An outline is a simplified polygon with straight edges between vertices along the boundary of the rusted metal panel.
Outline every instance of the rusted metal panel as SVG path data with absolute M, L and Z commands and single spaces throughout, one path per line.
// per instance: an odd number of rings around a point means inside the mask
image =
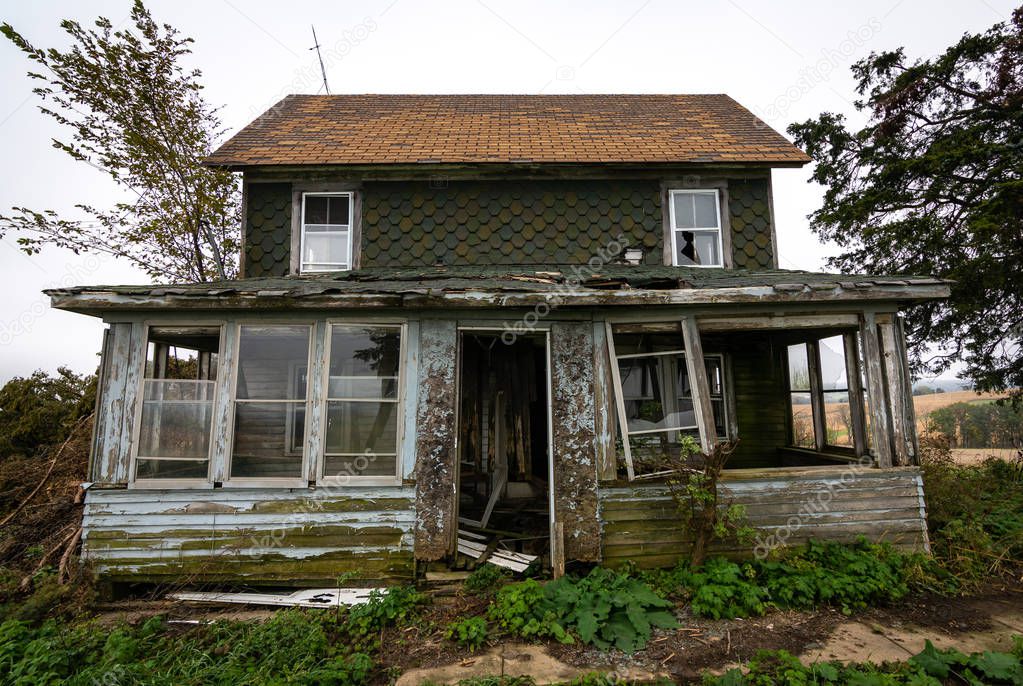
M 919 470 L 914 468 L 875 469 L 851 467 L 762 470 L 726 470 L 720 485 L 720 495 L 723 502 L 744 505 L 751 524 L 757 529 L 757 539 L 750 545 L 718 545 L 715 551 L 735 557 L 750 557 L 763 554 L 776 547 L 798 545 L 810 539 L 850 541 L 861 535 L 876 541 L 888 541 L 904 549 L 921 550 L 928 546 L 924 512 L 921 506 L 922 480 Z M 613 566 L 630 560 L 642 567 L 668 566 L 688 552 L 691 538 L 678 524 L 679 516 L 675 504 L 666 488 L 659 484 L 643 484 L 628 487 L 602 488 L 600 493 L 604 562 Z
M 160 581 L 187 579 L 194 582 L 242 582 L 260 584 L 318 585 L 336 582 L 338 574 L 351 570 L 360 582 L 408 582 L 412 576 L 412 532 L 415 518 L 413 488 L 403 487 L 282 489 L 227 489 L 214 491 L 106 489 L 87 491 L 83 521 L 84 555 L 101 575 L 115 580 Z
M 553 431 L 554 521 L 564 523 L 565 559 L 594 562 L 600 559 L 600 528 L 598 516 L 595 435 L 593 328 L 590 322 L 553 322 L 550 339 Z
M 617 473 L 617 453 L 615 446 L 616 419 L 615 415 L 613 383 L 611 368 L 610 352 L 607 343 L 607 329 L 603 321 L 593 323 L 594 393 L 595 443 L 598 479 L 603 480 L 615 480 Z
M 425 320 L 420 323 L 419 364 L 419 383 L 417 395 L 416 446 L 416 515 L 415 552 L 417 559 L 431 561 L 440 559 L 450 552 L 454 544 L 457 473 L 455 432 L 457 397 L 456 389 L 457 333 L 455 320 Z

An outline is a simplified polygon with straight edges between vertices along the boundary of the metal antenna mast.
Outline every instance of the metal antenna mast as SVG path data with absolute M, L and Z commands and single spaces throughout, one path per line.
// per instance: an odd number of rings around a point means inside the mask
M 315 26 L 311 26 L 314 40 L 314 46 L 309 50 L 316 50 L 321 70 L 324 90 L 329 96 L 330 92 L 323 60 L 315 30 Z

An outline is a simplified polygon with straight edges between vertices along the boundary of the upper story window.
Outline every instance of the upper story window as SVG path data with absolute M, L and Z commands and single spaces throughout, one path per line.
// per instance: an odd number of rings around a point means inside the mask
M 340 271 L 351 269 L 352 241 L 351 233 L 353 193 L 303 193 L 302 199 L 301 248 L 301 260 L 300 269 L 301 273 Z
M 673 266 L 723 267 L 723 256 L 719 197 L 718 190 L 670 190 L 670 213 Z

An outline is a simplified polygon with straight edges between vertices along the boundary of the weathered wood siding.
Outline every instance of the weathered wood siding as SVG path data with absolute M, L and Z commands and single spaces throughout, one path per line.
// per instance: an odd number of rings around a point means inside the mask
M 181 490 L 89 489 L 84 512 L 84 554 L 104 578 L 114 581 L 196 583 L 209 582 L 280 585 L 331 586 L 347 571 L 355 574 L 353 581 L 365 585 L 407 582 L 413 578 L 414 489 L 408 486 L 363 488 Z
M 751 524 L 758 529 L 758 540 L 748 546 L 718 546 L 715 551 L 737 557 L 754 557 L 756 546 L 768 547 L 773 540 L 796 546 L 810 539 L 841 541 L 851 541 L 861 535 L 876 541 L 887 541 L 907 549 L 924 549 L 928 546 L 921 474 L 917 468 L 884 470 L 822 467 L 797 470 L 739 470 L 726 474 L 721 486 L 722 502 L 745 505 Z M 673 565 L 687 551 L 691 538 L 679 525 L 674 503 L 663 484 L 647 484 L 624 487 L 600 488 L 600 499 L 603 536 L 603 561 L 611 567 L 631 561 L 644 568 Z
M 709 353 L 724 353 L 726 357 L 726 381 L 730 384 L 733 400 L 730 404 L 735 413 L 734 421 L 739 441 L 729 463 L 729 468 L 750 468 L 773 467 L 781 465 L 778 449 L 788 444 L 788 399 L 781 355 L 784 348 L 776 345 L 771 337 L 758 333 L 728 333 L 704 336 L 704 352 Z
M 145 355 L 144 327 L 139 323 L 112 323 L 105 334 L 104 353 L 98 384 L 97 415 L 94 430 L 89 478 L 93 481 L 110 484 L 127 484 L 129 467 L 136 403 L 140 386 L 140 375 L 143 364 L 141 356 Z

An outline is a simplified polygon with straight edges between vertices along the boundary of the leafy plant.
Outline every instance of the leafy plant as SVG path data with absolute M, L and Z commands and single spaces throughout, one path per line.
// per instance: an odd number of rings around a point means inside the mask
M 658 595 L 643 581 L 608 569 L 596 568 L 584 578 L 566 576 L 543 585 L 531 580 L 506 586 L 500 590 L 490 613 L 506 630 L 524 637 L 552 637 L 563 642 L 572 642 L 574 633 L 581 640 L 605 650 L 613 646 L 625 652 L 632 652 L 645 646 L 654 628 L 672 628 L 678 625 L 670 610 L 672 604 Z
M 492 564 L 483 564 L 472 571 L 466 579 L 464 583 L 465 590 L 475 593 L 484 594 L 492 592 L 502 583 L 508 579 L 507 573 L 501 568 Z
M 462 619 L 454 622 L 449 625 L 445 633 L 445 637 L 467 647 L 473 652 L 480 648 L 486 641 L 488 634 L 487 623 L 484 617 L 476 616 Z

